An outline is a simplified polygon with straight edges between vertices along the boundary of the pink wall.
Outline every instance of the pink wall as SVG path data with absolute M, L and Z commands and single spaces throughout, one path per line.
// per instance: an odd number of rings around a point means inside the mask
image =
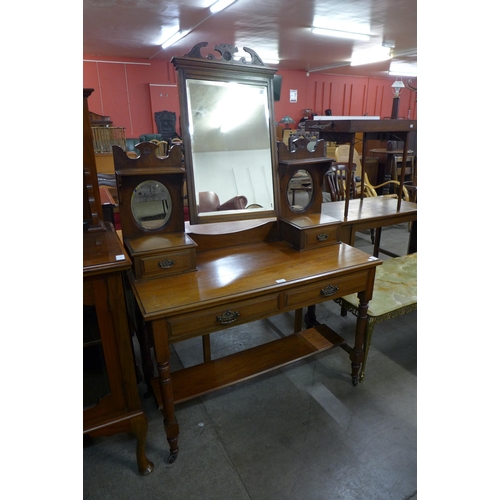
M 154 117 L 154 112 L 163 110 L 174 111 L 179 118 L 179 107 L 176 72 L 170 62 L 135 59 L 114 59 L 97 56 L 85 55 L 83 65 L 83 88 L 95 88 L 88 101 L 90 111 L 111 117 L 114 126 L 125 127 L 127 137 L 138 137 L 142 134 L 157 133 Z M 326 109 L 331 109 L 334 115 L 377 115 L 383 118 L 391 116 L 392 104 L 392 93 L 391 86 L 395 79 L 391 77 L 386 79 L 328 75 L 317 73 L 311 73 L 309 78 L 304 71 L 281 70 L 277 73 L 282 76 L 281 99 L 275 103 L 275 118 L 277 122 L 284 116 L 289 114 L 297 123 L 302 118 L 304 109 L 312 109 L 314 113 L 322 115 Z M 403 89 L 401 96 L 399 110 L 399 117 L 417 119 L 416 102 L 416 93 Z M 297 103 L 290 103 L 290 89 L 297 90 Z M 177 131 L 180 135 L 179 120 L 177 120 Z

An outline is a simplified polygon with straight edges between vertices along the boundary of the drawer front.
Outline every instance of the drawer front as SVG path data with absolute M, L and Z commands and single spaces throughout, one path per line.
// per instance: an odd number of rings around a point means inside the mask
M 264 318 L 280 312 L 279 293 L 274 293 L 251 299 L 238 301 L 224 305 L 209 308 L 168 318 L 169 330 L 169 336 L 172 338 L 187 338 L 193 336 L 209 333 Z
M 327 280 L 320 281 L 313 285 L 294 288 L 286 293 L 285 302 L 287 308 L 300 308 L 320 302 L 340 297 L 363 290 L 366 286 L 368 271 L 361 271 L 348 276 L 342 276 L 338 278 L 333 277 Z
M 331 225 L 325 225 L 321 227 L 313 228 L 305 230 L 305 248 L 312 248 L 329 245 L 339 242 L 339 232 L 340 224 L 333 224 Z
M 145 278 L 162 277 L 180 273 L 196 269 L 195 260 L 195 249 L 184 249 L 175 251 L 160 253 L 152 256 L 136 258 L 136 276 L 138 279 Z

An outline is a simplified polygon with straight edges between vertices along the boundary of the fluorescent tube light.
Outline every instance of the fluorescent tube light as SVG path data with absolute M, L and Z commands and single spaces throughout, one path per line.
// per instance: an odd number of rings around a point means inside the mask
M 236 1 L 234 0 L 218 0 L 210 6 L 210 11 L 214 14 L 221 11 Z
M 312 27 L 312 33 L 316 34 L 336 37 L 349 39 L 366 41 L 370 40 L 370 35 L 361 33 L 357 33 L 344 31 Z
M 352 55 L 350 66 L 354 66 L 361 65 L 384 61 L 388 60 L 392 58 L 391 49 L 383 47 L 376 47 L 378 48 L 357 52 Z
M 417 77 L 417 73 L 415 70 L 414 72 L 408 71 L 405 72 L 401 71 L 389 71 L 389 75 L 392 76 L 411 77 Z
M 175 43 L 188 33 L 186 32 L 182 32 L 179 30 L 169 38 L 162 44 L 162 49 L 169 47 Z

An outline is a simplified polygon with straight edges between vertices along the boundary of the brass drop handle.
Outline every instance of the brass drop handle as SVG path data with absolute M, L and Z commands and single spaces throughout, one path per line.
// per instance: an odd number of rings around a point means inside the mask
M 317 235 L 317 239 L 320 241 L 325 241 L 329 236 L 329 235 L 325 233 L 321 233 Z
M 164 260 L 159 262 L 158 263 L 159 267 L 163 269 L 168 269 L 175 265 L 175 261 L 167 259 Z
M 237 319 L 240 315 L 240 313 L 236 311 L 226 310 L 221 316 L 217 316 L 216 318 L 217 322 L 223 325 L 226 325 L 232 323 L 237 320 Z
M 321 290 L 321 295 L 325 297 L 328 297 L 335 294 L 339 289 L 339 287 L 331 285 L 327 285 L 324 289 Z

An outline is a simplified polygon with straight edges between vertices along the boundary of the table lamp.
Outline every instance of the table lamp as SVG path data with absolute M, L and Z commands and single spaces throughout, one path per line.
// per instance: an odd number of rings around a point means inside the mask
M 285 124 L 285 129 L 289 129 L 290 128 L 289 125 L 293 123 L 296 123 L 290 116 L 286 115 L 278 122 L 281 124 Z

